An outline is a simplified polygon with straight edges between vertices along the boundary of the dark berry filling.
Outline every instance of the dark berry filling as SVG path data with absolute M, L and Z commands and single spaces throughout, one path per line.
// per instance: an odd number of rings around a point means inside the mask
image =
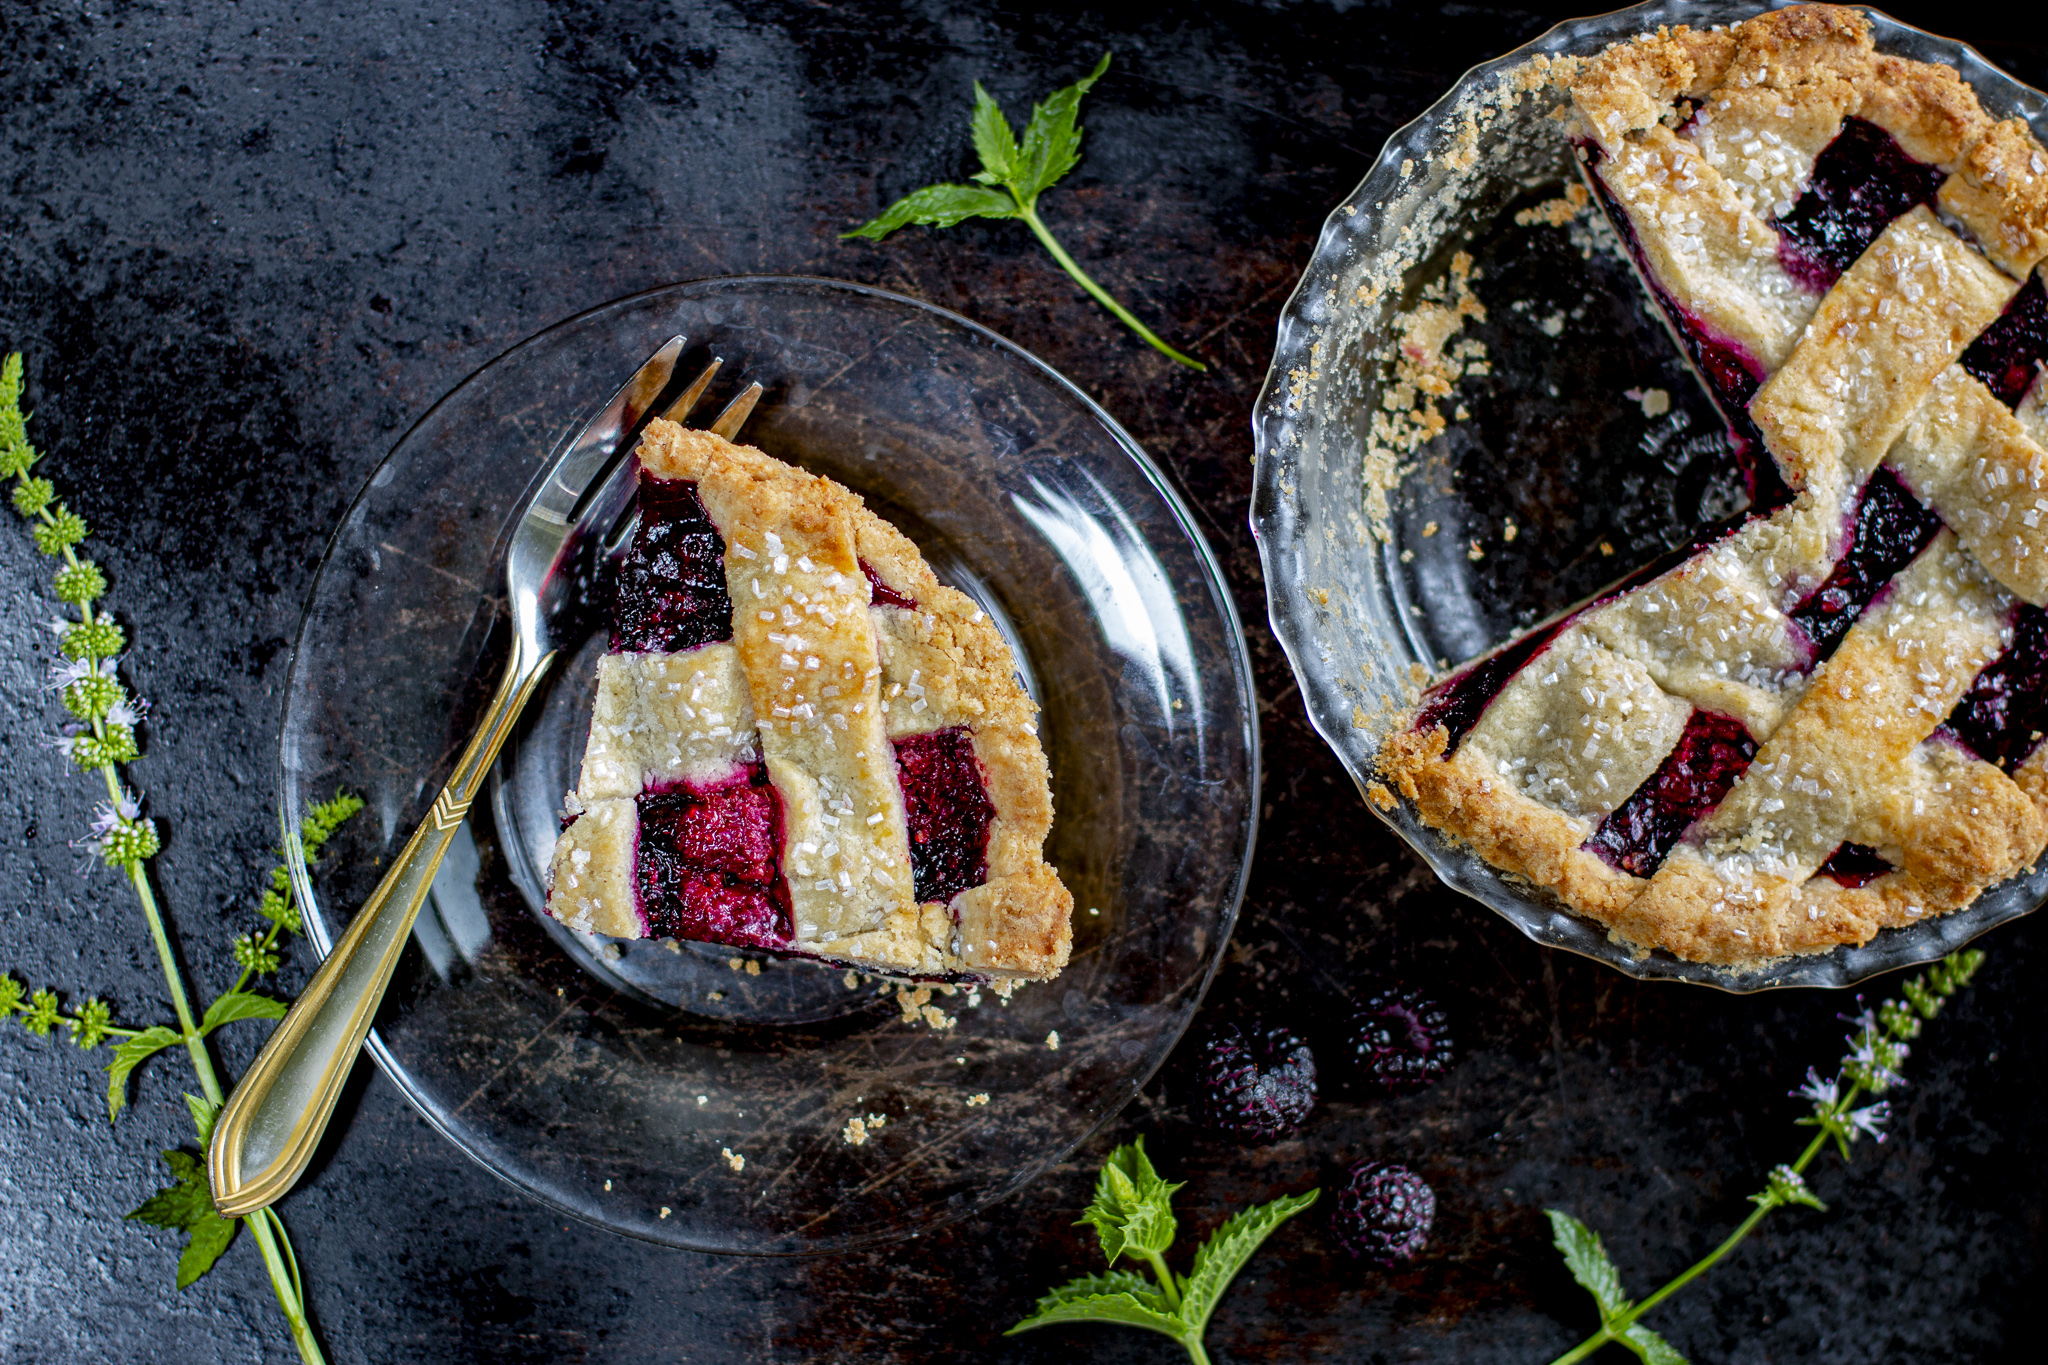
M 1786 272 L 1803 287 L 1817 294 L 1827 291 L 1894 219 L 1919 204 L 1933 202 L 1944 176 L 1940 168 L 1912 159 L 1889 133 L 1867 121 L 1852 117 L 1845 119 L 1840 132 L 1817 157 L 1807 187 L 1785 216 L 1774 223 L 1779 235 L 1778 259 Z
M 1864 885 L 1895 870 L 1893 865 L 1880 856 L 1874 848 L 1846 841 L 1836 849 L 1817 871 L 1817 875 L 1829 877 L 1845 887 L 1853 889 Z
M 1419 711 L 1415 729 L 1426 733 L 1440 724 L 1451 732 L 1444 756 L 1448 758 L 1504 686 L 1546 646 L 1568 621 L 1561 620 L 1534 631 L 1439 684 Z
M 765 766 L 756 763 L 728 781 L 708 787 L 679 786 L 637 797 L 640 826 L 635 865 L 642 911 L 650 936 L 767 948 L 786 948 L 792 939 L 787 889 L 779 870 L 783 825 L 779 798 L 768 783 Z
M 1959 362 L 1964 369 L 1984 383 L 2005 405 L 2016 408 L 2035 381 L 2042 361 L 2048 360 L 2048 295 L 2039 272 L 2032 272 L 1999 318 L 1965 350 Z
M 1441 1007 L 1418 992 L 1387 989 L 1371 994 L 1352 1015 L 1350 1045 L 1361 1076 L 1391 1094 L 1419 1089 L 1438 1080 L 1454 1061 L 1455 1053 L 1447 1017 Z
M 1742 724 L 1731 717 L 1695 709 L 1676 745 L 1651 776 L 1623 804 L 1608 815 L 1584 846 L 1615 868 L 1639 877 L 1651 877 L 1689 826 L 1719 803 L 1752 761 L 1757 746 Z
M 2048 727 L 2048 610 L 2024 604 L 2015 615 L 2012 644 L 1999 658 L 1981 672 L 1948 717 L 1941 731 L 1983 759 L 2011 772 L 2033 752 Z
M 1404 1166 L 1369 1161 L 1353 1167 L 1338 1190 L 1331 1215 L 1331 1228 L 1338 1240 L 1353 1257 L 1364 1257 L 1389 1266 L 1412 1259 L 1426 1245 L 1437 1208 L 1433 1190 L 1421 1176 Z
M 631 545 L 617 566 L 611 650 L 681 652 L 732 638 L 732 607 L 723 566 L 724 542 L 708 516 L 693 481 L 656 479 L 643 474 L 639 491 L 640 521 Z
M 1314 1106 L 1317 1093 L 1315 1061 L 1309 1044 L 1287 1028 L 1258 1026 L 1243 1027 L 1228 1023 L 1219 1026 L 1199 1044 L 1195 1065 L 1200 1115 L 1210 1126 L 1237 1138 L 1264 1141 L 1291 1134 L 1305 1122 Z
M 904 738 L 895 743 L 899 781 L 904 795 L 915 893 L 920 902 L 949 902 L 961 892 L 984 883 L 987 878 L 987 846 L 994 813 L 969 732 L 962 726 Z
M 863 559 L 859 561 L 859 567 L 871 586 L 871 600 L 874 605 L 882 605 L 914 610 L 918 607 L 915 601 L 887 586 L 872 565 Z
M 1889 467 L 1879 467 L 1861 491 L 1850 547 L 1821 586 L 1789 614 L 1814 644 L 1816 662 L 1830 656 L 1853 624 L 1881 590 L 1922 550 L 1942 526 L 1938 516 L 1912 496 Z

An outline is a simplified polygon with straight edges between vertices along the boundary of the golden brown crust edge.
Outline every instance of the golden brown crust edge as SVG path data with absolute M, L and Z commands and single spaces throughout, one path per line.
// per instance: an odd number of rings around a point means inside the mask
M 660 478 L 719 481 L 751 515 L 820 530 L 842 519 L 851 527 L 856 555 L 873 567 L 884 584 L 919 604 L 919 644 L 948 659 L 957 696 L 939 699 L 941 708 L 974 714 L 967 721 L 995 816 L 990 832 L 987 882 L 956 897 L 961 943 L 959 958 L 968 969 L 1016 978 L 1047 979 L 1061 972 L 1070 957 L 1073 897 L 1041 853 L 1052 823 L 1049 769 L 1036 733 L 1036 707 L 1017 683 L 1007 643 L 971 599 L 939 582 L 911 540 L 867 508 L 859 495 L 832 480 L 797 469 L 753 447 L 734 444 L 711 433 L 659 420 L 650 424 L 639 448 L 643 467 Z M 905 924 L 887 937 L 900 938 L 914 927 Z

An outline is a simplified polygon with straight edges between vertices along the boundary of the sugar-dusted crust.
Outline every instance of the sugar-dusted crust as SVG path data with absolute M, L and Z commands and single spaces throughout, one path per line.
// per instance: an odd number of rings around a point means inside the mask
M 841 486 L 705 432 L 652 422 L 638 452 L 647 475 L 691 480 L 726 544 L 727 582 L 734 606 L 734 641 L 677 655 L 619 655 L 606 658 L 583 776 L 551 870 L 551 908 L 578 927 L 629 937 L 645 933 L 633 895 L 637 794 L 645 783 L 715 780 L 711 768 L 747 759 L 748 741 L 737 733 L 711 735 L 743 717 L 783 804 L 784 864 L 801 953 L 892 974 L 1047 979 L 1065 967 L 1071 943 L 1071 895 L 1042 856 L 1052 814 L 1047 764 L 1037 738 L 1034 706 L 1018 685 L 1007 645 L 972 600 L 938 583 L 912 543 Z M 891 741 L 957 725 L 969 732 L 992 807 L 987 880 L 944 903 L 917 903 Z M 894 591 L 919 603 L 916 611 L 873 604 L 863 561 Z
M 1795 497 L 1659 579 L 1579 612 L 1463 723 L 1463 734 L 1415 719 L 1384 742 L 1380 768 L 1425 820 L 1505 870 L 1550 888 L 1623 941 L 1715 964 L 1745 965 L 1867 940 L 1879 930 L 1955 909 L 2034 862 L 2048 841 L 2048 756 L 2038 749 L 2009 775 L 1939 729 L 1979 673 L 2009 645 L 2017 602 L 2048 602 L 2048 397 L 2038 383 L 2015 414 L 1957 363 L 2048 250 L 2048 159 L 2021 122 L 1994 123 L 1954 69 L 1876 53 L 1866 17 L 1848 8 L 1799 4 L 1714 33 L 1672 28 L 1642 35 L 1583 62 L 1571 79 L 1576 136 L 1593 145 L 1581 162 L 1679 330 L 1761 381 L 1745 412 Z M 1923 204 L 1896 216 L 1856 260 L 1819 262 L 1778 230 L 1850 117 L 1874 123 L 1934 174 L 1942 217 Z M 1725 795 L 1689 828 L 1613 856 L 1654 875 L 1634 878 L 1591 851 L 1651 837 L 1645 825 L 1601 824 L 1673 754 L 1676 787 L 1701 800 L 1673 734 L 1701 712 L 1740 721 L 1756 751 L 1728 750 Z M 1850 575 L 1837 606 L 1815 594 L 1849 547 L 1863 488 L 1881 462 L 1946 526 L 1885 586 Z M 1895 870 L 1854 887 L 1820 871 L 1845 846 L 1872 850 Z M 1862 613 L 1840 638 L 1815 623 L 1853 601 Z M 1746 388 L 1720 372 L 1720 400 L 1736 403 Z M 1903 527 L 1873 534 L 1912 546 L 1923 533 Z M 1676 813 L 1669 796 L 1635 809 Z

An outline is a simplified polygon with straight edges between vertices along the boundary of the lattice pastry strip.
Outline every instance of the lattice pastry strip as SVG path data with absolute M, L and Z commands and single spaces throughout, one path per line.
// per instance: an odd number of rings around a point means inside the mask
M 1591 182 L 1736 430 L 1763 441 L 1785 478 L 1777 503 L 1662 577 L 1515 642 L 1431 690 L 1409 730 L 1388 737 L 1381 766 L 1428 822 L 1610 924 L 1619 938 L 1727 963 L 1820 949 L 1960 905 L 2039 856 L 2048 824 L 2048 760 L 2034 724 L 2048 726 L 2048 614 L 2012 603 L 2048 595 L 2048 497 L 2037 498 L 2048 461 L 2036 437 L 2046 399 L 2028 368 L 2048 337 L 2048 299 L 2015 283 L 2048 249 L 2048 164 L 2019 123 L 1992 124 L 1952 70 L 1875 54 L 1859 13 L 1802 5 L 1712 34 L 1660 30 L 1587 62 L 1572 93 L 1595 148 L 1582 158 Z M 1964 225 L 1972 245 L 1935 218 L 1930 202 Z
M 972 600 L 938 583 L 913 545 L 840 486 L 707 434 L 656 421 L 642 442 L 642 526 L 633 551 L 637 587 L 622 586 L 611 655 L 605 656 L 579 783 L 553 863 L 549 910 L 575 927 L 628 938 L 657 933 L 781 951 L 920 977 L 1055 975 L 1067 959 L 1071 897 L 1041 854 L 1053 813 L 1033 705 L 1017 685 L 1007 646 Z

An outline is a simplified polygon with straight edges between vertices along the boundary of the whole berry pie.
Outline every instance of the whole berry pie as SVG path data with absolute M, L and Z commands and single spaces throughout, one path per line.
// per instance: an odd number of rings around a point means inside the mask
M 1743 451 L 1753 488 L 1748 512 L 1703 534 L 1675 567 L 1655 568 L 1438 681 L 1385 743 L 1381 767 L 1431 824 L 1608 926 L 1615 939 L 1699 961 L 1737 965 L 1867 941 L 1880 929 L 1956 909 L 2035 862 L 2048 835 L 2048 421 L 2048 305 L 2039 264 L 2048 251 L 2048 156 L 2020 119 L 1992 120 L 1954 69 L 1878 53 L 1859 11 L 1802 4 L 1718 30 L 1658 29 L 1584 60 L 1567 77 L 1579 167 Z
M 622 938 L 658 937 L 756 948 L 918 979 L 1050 979 L 1067 963 L 1072 897 L 1041 853 L 1052 819 L 1047 762 L 1005 641 L 968 597 L 939 583 L 913 544 L 842 486 L 706 432 L 655 420 L 638 446 L 640 521 L 618 573 L 609 653 L 602 659 L 586 752 L 550 873 L 549 913 L 574 928 Z

